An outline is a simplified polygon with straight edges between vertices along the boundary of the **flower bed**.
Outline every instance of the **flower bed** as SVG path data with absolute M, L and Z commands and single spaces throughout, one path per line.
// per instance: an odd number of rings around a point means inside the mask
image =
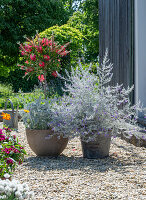
M 18 138 L 16 138 L 16 136 L 11 134 L 11 132 L 12 130 L 8 128 L 2 128 L 4 129 L 0 129 L 0 164 L 0 177 L 3 177 L 5 173 L 12 174 L 15 169 L 16 165 L 19 164 L 19 165 L 22 164 L 23 160 L 24 160 L 24 156 L 26 153 L 23 146 L 19 143 Z

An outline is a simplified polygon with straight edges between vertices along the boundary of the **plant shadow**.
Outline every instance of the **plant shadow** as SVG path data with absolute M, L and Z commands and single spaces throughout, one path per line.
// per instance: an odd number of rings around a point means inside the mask
M 130 166 L 133 166 L 133 163 L 127 158 L 121 161 L 119 157 L 115 154 L 117 153 L 114 153 L 110 155 L 110 156 L 103 159 L 87 159 L 80 156 L 72 156 L 70 157 L 63 154 L 57 157 L 45 157 L 33 156 L 25 159 L 23 165 L 27 168 L 39 171 L 41 172 L 42 171 L 44 172 L 50 170 L 48 171 L 52 171 L 59 170 L 57 171 L 66 170 L 76 170 L 92 172 L 105 172 L 111 169 L 112 170 L 116 172 L 122 173 L 124 174 L 129 171 Z M 134 165 L 139 166 L 144 163 L 144 159 L 142 157 L 138 157 L 140 158 L 134 161 Z

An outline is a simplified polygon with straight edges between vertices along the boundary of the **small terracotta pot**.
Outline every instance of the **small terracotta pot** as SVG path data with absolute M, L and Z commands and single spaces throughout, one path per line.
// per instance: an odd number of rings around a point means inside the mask
M 39 156 L 57 156 L 61 154 L 66 147 L 68 142 L 68 138 L 63 138 L 61 135 L 59 140 L 56 135 L 53 135 L 54 132 L 51 130 L 40 130 L 26 129 L 26 134 L 28 143 L 30 147 L 35 154 Z M 49 137 L 50 136 L 52 137 Z
M 104 158 L 109 156 L 110 145 L 111 141 L 111 135 L 110 132 L 108 136 L 106 136 L 103 134 L 97 135 L 96 140 L 92 142 L 86 142 L 81 140 L 81 143 L 83 155 L 84 158 L 93 159 Z

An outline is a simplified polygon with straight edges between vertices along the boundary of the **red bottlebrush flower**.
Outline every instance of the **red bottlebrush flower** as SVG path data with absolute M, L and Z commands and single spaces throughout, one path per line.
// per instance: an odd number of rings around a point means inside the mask
M 44 55 L 44 59 L 47 61 L 51 60 L 50 59 L 50 56 L 46 55 Z
M 31 60 L 34 61 L 36 60 L 36 55 L 31 54 L 30 57 Z
M 48 46 L 49 44 L 49 42 L 47 38 L 43 38 L 42 41 L 43 46 Z
M 20 67 L 23 71 L 25 66 L 22 66 Z
M 32 51 L 31 47 L 33 46 L 30 45 L 28 45 L 24 47 L 26 51 L 27 52 L 31 52 Z
M 41 53 L 42 53 L 43 49 L 42 50 L 42 46 L 37 46 L 37 51 Z
M 39 75 L 38 78 L 40 81 L 41 82 L 43 82 L 45 80 L 44 75 Z
M 52 74 L 53 77 L 54 75 L 55 79 L 58 75 L 56 71 L 53 71 Z
M 24 56 L 22 55 L 26 55 L 25 51 L 21 51 L 21 55 Z
M 30 67 L 29 67 L 25 70 L 28 72 L 30 72 L 34 70 Z
M 39 63 L 40 68 L 41 67 L 44 67 L 46 65 L 44 64 L 46 63 L 43 62 Z
M 28 73 L 29 72 L 25 72 L 25 77 Z

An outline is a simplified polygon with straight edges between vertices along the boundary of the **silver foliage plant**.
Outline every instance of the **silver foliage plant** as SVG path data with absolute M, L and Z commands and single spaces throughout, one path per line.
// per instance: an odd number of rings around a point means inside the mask
M 96 64 L 97 70 L 97 75 L 91 73 L 92 64 L 89 68 L 84 68 L 80 62 L 79 65 L 76 69 L 72 69 L 70 74 L 66 71 L 67 78 L 61 77 L 65 82 L 65 87 L 64 92 L 66 93 L 62 98 L 60 102 L 54 103 L 52 108 L 53 118 L 49 125 L 57 132 L 69 136 L 73 137 L 79 135 L 83 141 L 89 142 L 90 141 L 94 141 L 98 134 L 103 134 L 106 136 L 119 134 L 119 129 L 125 129 L 130 130 L 128 125 L 126 128 L 126 124 L 136 124 L 137 117 L 136 112 L 139 106 L 135 105 L 132 106 L 130 102 L 129 95 L 133 89 L 133 87 L 125 89 L 122 85 L 110 86 L 108 84 L 111 80 L 113 75 L 112 72 L 113 67 L 108 58 L 108 53 L 106 52 L 103 62 L 100 66 Z
M 24 110 L 28 110 L 30 112 L 21 111 L 21 115 L 24 123 L 26 127 L 27 128 L 32 129 L 45 130 L 49 128 L 48 126 L 48 122 L 51 121 L 51 103 L 48 101 L 50 100 L 42 99 L 41 96 L 37 99 L 36 99 L 32 102 L 25 104 L 24 105 Z

